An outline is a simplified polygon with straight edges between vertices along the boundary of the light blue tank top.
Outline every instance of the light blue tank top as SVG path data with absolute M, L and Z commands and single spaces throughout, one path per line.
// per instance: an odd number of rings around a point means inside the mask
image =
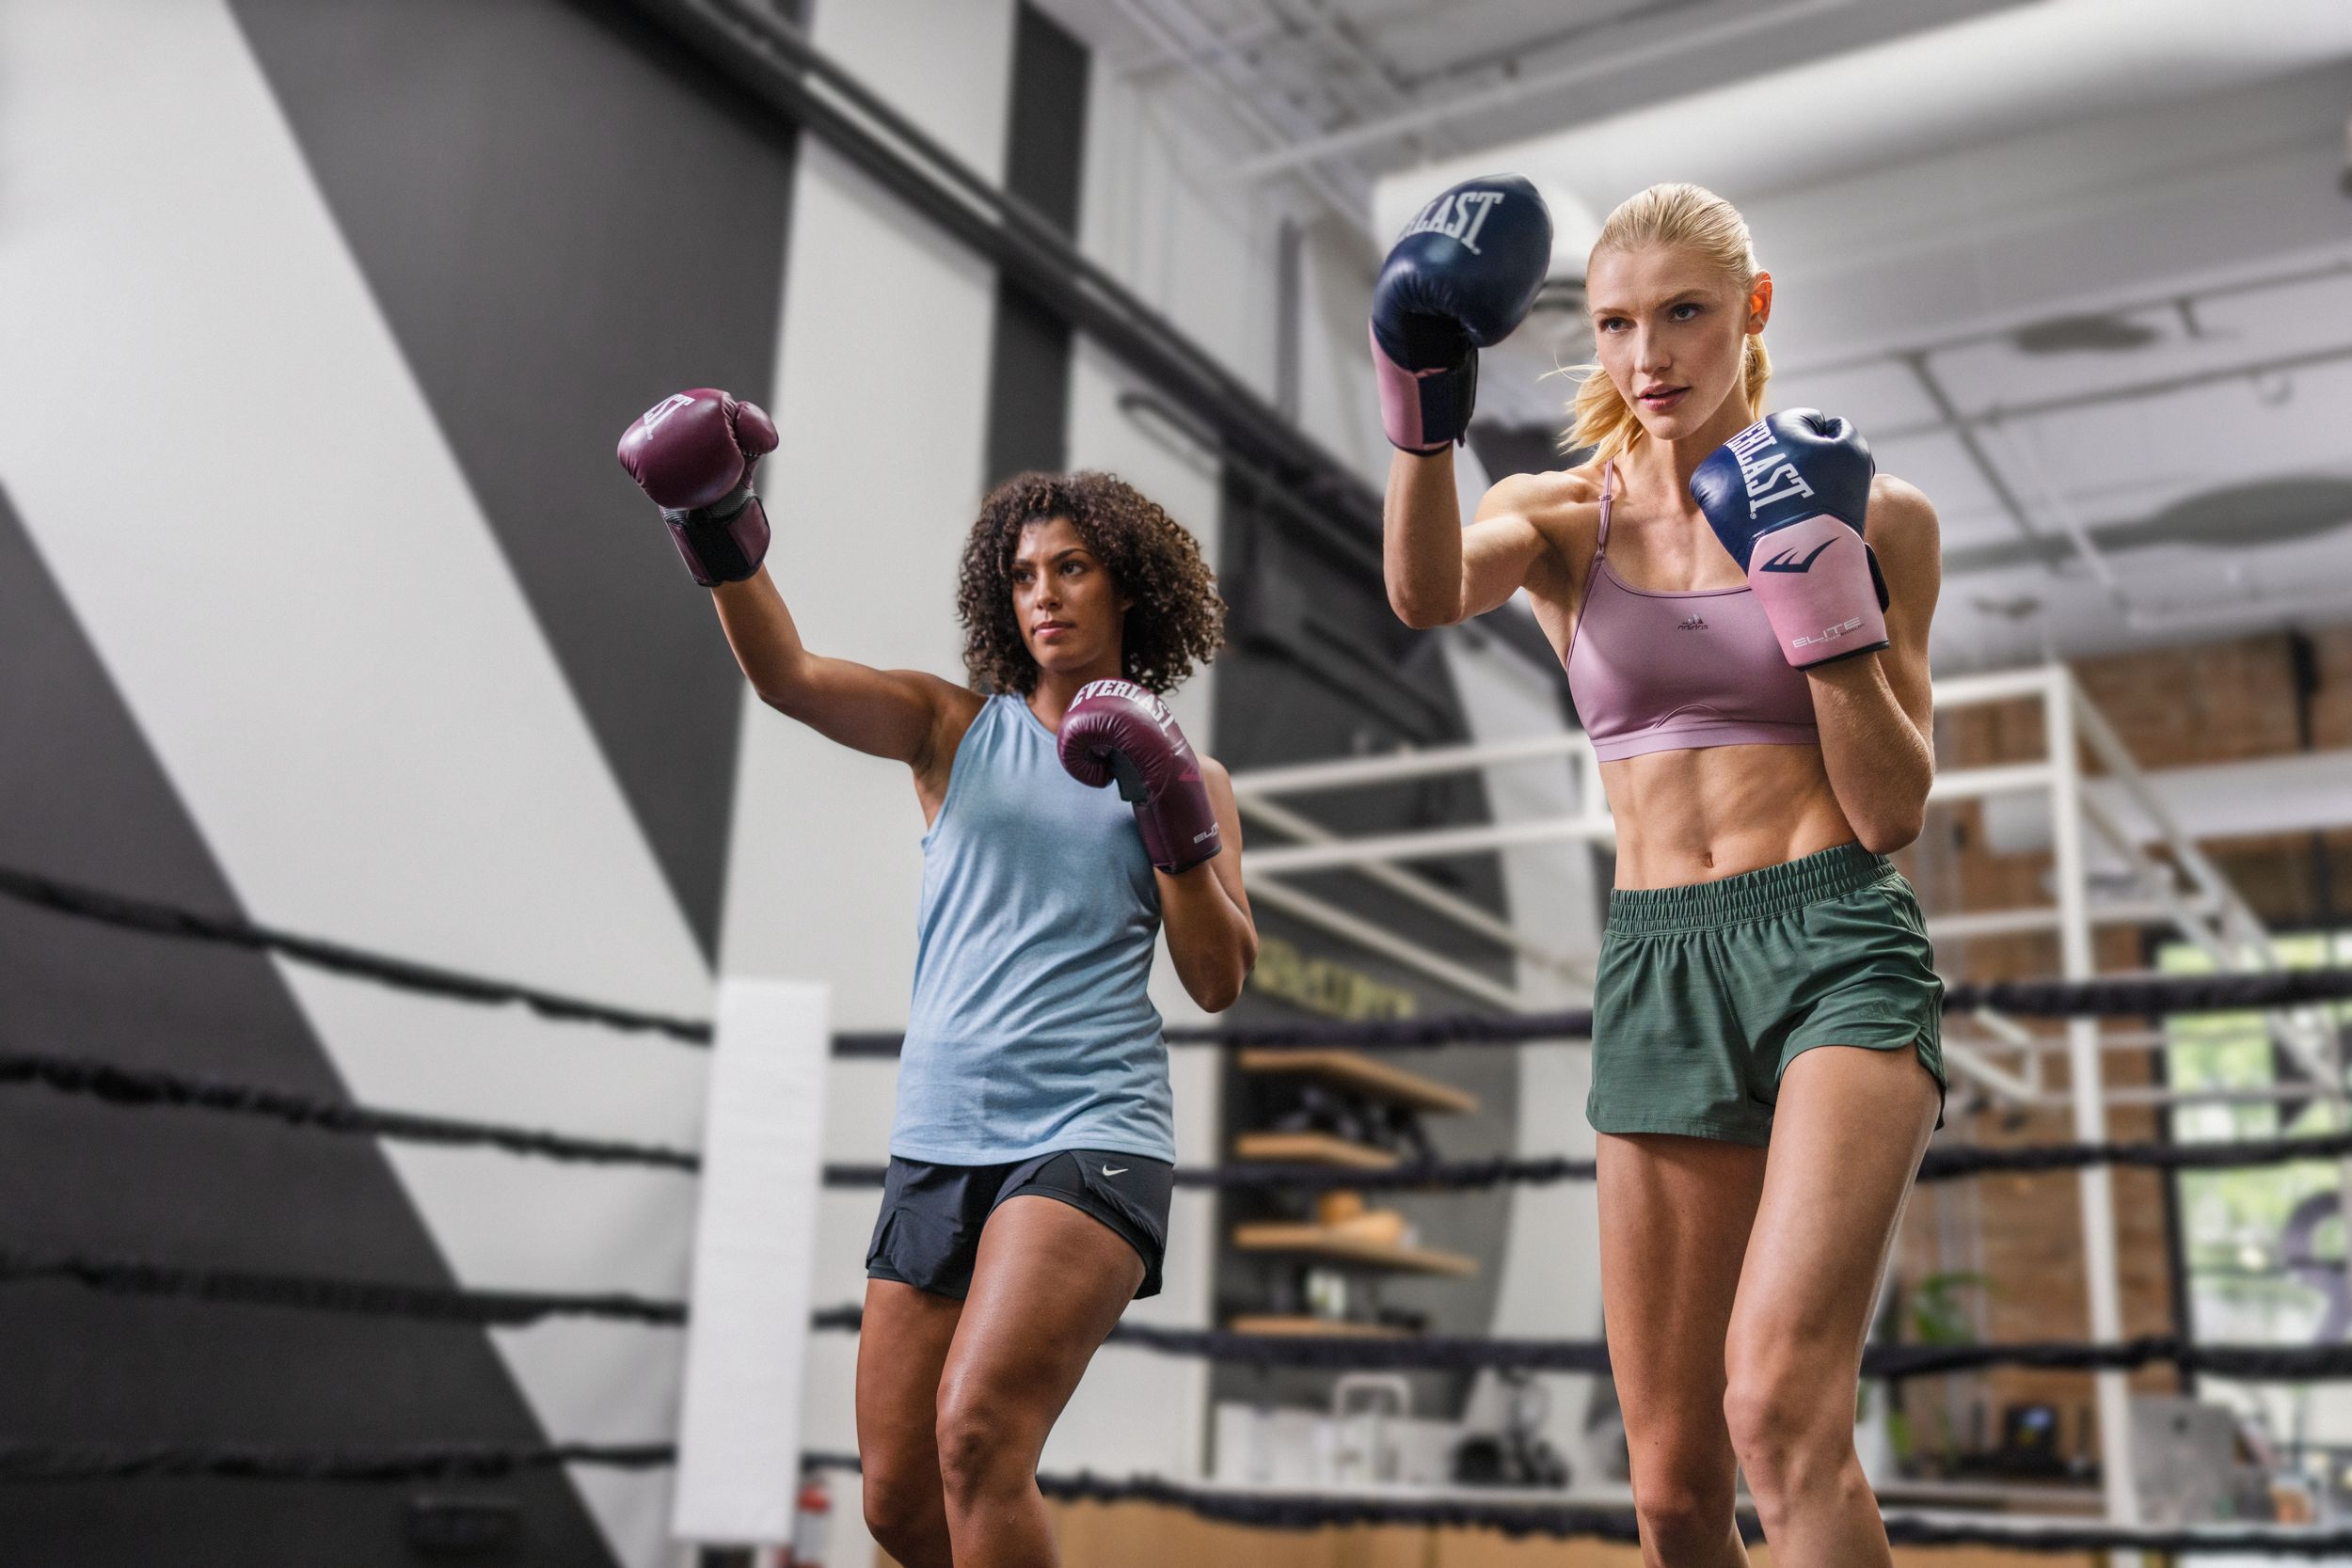
M 1172 1108 L 1161 1018 L 1146 993 L 1161 916 L 1156 883 L 1130 809 L 1114 787 L 1093 788 L 1072 778 L 1059 764 L 1056 738 L 1018 695 L 996 694 L 985 703 L 956 752 L 946 799 L 923 843 L 924 865 L 913 1002 L 900 1061 L 891 1153 L 938 1164 L 994 1164 L 1069 1148 L 1100 1148 L 1173 1162 Z

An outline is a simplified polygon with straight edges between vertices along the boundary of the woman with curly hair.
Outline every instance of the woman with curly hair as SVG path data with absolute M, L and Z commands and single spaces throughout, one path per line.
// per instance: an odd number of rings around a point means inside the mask
M 1257 939 L 1240 873 L 1238 819 L 1226 770 L 1193 752 L 1158 699 L 1217 649 L 1224 609 L 1193 539 L 1158 506 L 1109 474 L 1020 474 L 989 495 L 966 541 L 958 593 L 969 689 L 919 671 L 883 671 L 808 653 L 762 560 L 769 530 L 750 475 L 777 436 L 758 408 L 707 388 L 665 399 L 624 435 L 621 460 L 660 505 L 694 578 L 707 586 L 741 669 L 763 701 L 844 745 L 907 764 L 927 821 L 915 976 L 882 1209 L 870 1245 L 856 1393 L 866 1522 L 902 1568 L 1050 1564 L 1057 1559 L 1035 1472 L 1045 1436 L 1127 1302 L 1159 1290 L 1175 1153 L 1165 1041 L 1146 989 L 1160 929 L 1184 990 L 1208 1011 L 1231 1006 L 1255 960 Z

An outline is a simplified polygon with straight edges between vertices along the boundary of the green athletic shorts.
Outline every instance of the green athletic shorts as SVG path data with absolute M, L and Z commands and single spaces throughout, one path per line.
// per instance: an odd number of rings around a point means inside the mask
M 1760 1146 L 1768 1143 L 1780 1081 L 1796 1055 L 1820 1045 L 1914 1051 L 1942 1092 L 1947 1084 L 1940 1045 L 1941 983 L 1913 889 L 1886 859 L 1850 843 L 1787 863 L 1692 886 L 1612 892 L 1596 987 L 1589 1122 L 1598 1132 L 1682 1134 Z

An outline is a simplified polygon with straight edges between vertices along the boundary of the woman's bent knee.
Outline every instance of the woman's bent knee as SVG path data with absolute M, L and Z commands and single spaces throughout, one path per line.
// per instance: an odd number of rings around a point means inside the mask
M 1635 1485 L 1635 1509 L 1642 1540 L 1655 1554 L 1668 1560 L 1691 1560 L 1721 1544 L 1728 1536 L 1734 1523 L 1734 1497 L 1728 1486 L 1719 1491 L 1670 1484 L 1646 1486 Z
M 1006 1418 L 993 1400 L 973 1399 L 944 1402 L 939 1412 L 935 1434 L 940 1477 L 946 1497 L 950 1499 L 985 1495 L 1009 1485 L 1025 1485 L 1034 1474 L 1040 1442 L 1032 1442 L 1019 1422 Z
M 895 1557 L 906 1557 L 896 1544 L 928 1537 L 943 1506 L 939 1473 L 930 1466 L 901 1465 L 863 1457 L 862 1498 L 864 1518 L 870 1534 Z
M 1840 1470 L 1853 1459 L 1851 1392 L 1836 1379 L 1734 1371 L 1724 1396 L 1724 1412 L 1734 1448 L 1750 1487 L 1762 1502 L 1768 1495 L 1801 1486 Z

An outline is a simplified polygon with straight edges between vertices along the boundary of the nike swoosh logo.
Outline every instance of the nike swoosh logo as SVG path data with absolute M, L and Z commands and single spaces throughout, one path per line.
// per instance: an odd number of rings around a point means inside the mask
M 1800 561 L 1794 559 L 1794 550 L 1786 551 L 1762 564 L 1760 570 L 1801 573 L 1808 570 L 1811 563 L 1836 541 L 1833 540 L 1825 542 Z
M 1102 1169 L 1104 1176 L 1110 1177 L 1126 1173 L 1129 1167 L 1119 1167 L 1115 1168 L 1104 1165 Z

